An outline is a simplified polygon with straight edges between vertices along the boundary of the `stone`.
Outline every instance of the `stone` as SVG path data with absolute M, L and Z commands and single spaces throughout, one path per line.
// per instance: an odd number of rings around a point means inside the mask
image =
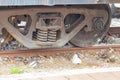
M 109 53 L 113 53 L 114 51 L 114 49 L 110 48 L 109 49 Z
M 79 58 L 82 58 L 80 59 L 85 58 L 85 55 L 81 53 L 77 53 Z
M 72 58 L 72 63 L 75 64 L 81 64 L 82 62 L 78 55 L 76 54 L 74 54 Z
M 25 59 L 23 57 L 19 57 L 17 56 L 13 58 L 17 61 L 23 61 Z
M 29 63 L 29 67 L 36 68 L 38 68 L 40 65 L 41 64 L 37 61 L 33 61 Z

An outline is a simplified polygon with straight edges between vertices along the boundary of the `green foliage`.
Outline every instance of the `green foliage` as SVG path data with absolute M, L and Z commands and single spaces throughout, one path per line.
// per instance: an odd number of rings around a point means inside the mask
M 24 70 L 20 68 L 16 67 L 11 67 L 10 71 L 11 69 L 11 74 L 19 74 L 24 72 Z

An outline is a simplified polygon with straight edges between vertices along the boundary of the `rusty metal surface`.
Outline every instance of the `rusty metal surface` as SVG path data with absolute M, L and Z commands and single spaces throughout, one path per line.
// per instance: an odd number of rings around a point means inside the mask
M 0 15 L 1 17 L 0 22 L 1 22 L 0 26 L 1 28 L 5 28 L 12 36 L 26 47 L 29 48 L 40 48 L 55 47 L 59 47 L 63 46 L 70 40 L 84 27 L 86 26 L 84 25 L 89 25 L 90 29 L 92 26 L 92 21 L 94 17 L 104 17 L 103 20 L 104 21 L 103 24 L 105 24 L 109 25 L 109 14 L 106 9 L 105 11 L 103 8 L 101 10 L 102 5 L 97 5 L 93 6 L 93 8 L 90 8 L 91 7 L 92 7 L 92 5 L 87 8 L 85 7 L 87 6 L 68 6 L 64 7 L 64 6 L 46 7 L 31 7 L 14 8 L 7 10 L 9 9 L 1 10 L 0 11 Z M 60 35 L 60 39 L 59 39 L 55 42 L 46 42 L 34 41 L 32 38 L 33 33 L 36 29 L 36 25 L 38 18 L 36 15 L 39 13 L 48 13 L 50 12 L 60 12 L 62 16 L 61 17 L 62 21 L 61 22 L 60 31 L 61 29 L 60 33 L 61 31 Z M 10 23 L 9 22 L 8 20 L 10 16 L 14 15 L 12 16 L 17 15 L 30 15 L 31 17 L 32 22 L 30 26 L 29 31 L 27 35 L 22 35 L 19 30 L 15 28 L 15 26 Z M 68 34 L 64 32 L 65 30 L 64 25 L 65 27 L 64 22 L 64 20 L 67 15 L 71 13 L 78 14 L 84 14 L 85 18 L 86 17 L 81 23 L 77 23 L 77 25 L 71 25 L 75 27 L 72 31 Z M 52 28 L 54 29 L 54 25 Z
M 109 28 L 110 23 L 111 19 L 111 14 L 109 8 L 105 10 L 108 11 L 108 16 L 107 14 L 108 18 L 107 22 L 104 23 L 104 20 L 100 19 L 100 17 L 93 18 L 93 20 L 90 20 L 93 22 L 91 23 L 88 22 L 86 26 L 87 26 L 87 28 L 92 28 L 92 30 L 91 31 L 87 30 L 89 31 L 86 31 L 86 28 L 84 28 L 80 30 L 77 34 L 77 35 L 74 36 L 70 41 L 73 45 L 81 47 L 85 47 L 93 45 L 99 42 L 99 40 L 103 40 L 102 39 L 106 34 Z M 97 12 L 97 17 L 99 15 Z M 92 25 L 92 27 L 90 27 L 88 26 Z M 104 18 L 106 17 L 101 17 Z M 99 25 L 94 25 L 97 24 Z M 99 23 L 100 21 L 100 25 Z M 97 20 L 99 21 L 96 21 Z
M 120 0 L 98 0 L 98 3 L 120 3 Z
M 108 32 L 109 32 L 110 35 L 120 35 L 120 27 L 111 27 Z
M 0 57 L 11 57 L 16 56 L 27 57 L 34 56 L 43 55 L 48 56 L 58 53 L 63 54 L 67 53 L 71 53 L 71 54 L 78 51 L 85 50 L 96 50 L 107 49 L 111 48 L 116 49 L 120 49 L 120 45 L 114 45 L 112 46 L 97 46 L 82 48 L 77 48 L 79 47 L 75 48 L 77 47 L 71 48 L 65 48 L 51 49 L 37 49 L 25 50 L 21 50 L 7 51 L 0 51 Z

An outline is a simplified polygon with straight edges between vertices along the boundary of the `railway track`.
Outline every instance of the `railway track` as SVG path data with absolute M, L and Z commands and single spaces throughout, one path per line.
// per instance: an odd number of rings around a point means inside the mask
M 109 33 L 111 34 L 109 35 L 120 35 L 120 27 L 111 27 L 108 32 Z
M 6 65 L 6 64 L 9 65 L 6 69 L 6 66 L 5 67 L 6 70 L 11 65 L 8 64 L 12 64 L 13 66 L 13 63 L 17 65 L 21 64 L 21 62 L 24 63 L 24 60 L 20 61 L 17 62 L 14 58 L 19 57 L 17 58 L 21 57 L 25 59 L 29 59 L 27 65 L 25 64 L 24 66 L 28 66 L 32 63 L 36 62 L 37 61 L 41 61 L 41 59 L 39 60 L 34 59 L 36 60 L 31 61 L 30 57 L 31 58 L 32 57 L 38 58 L 36 57 L 40 56 L 44 57 L 43 63 L 39 64 L 44 66 L 37 69 L 39 70 L 42 69 L 41 71 L 45 71 L 43 70 L 47 68 L 47 71 L 51 70 L 51 68 L 48 68 L 49 67 L 52 65 L 52 72 L 44 72 L 33 73 L 27 74 L 28 73 L 17 75 L 4 75 L 0 76 L 0 79 L 3 79 L 8 80 L 9 78 L 13 80 L 17 80 L 21 79 L 22 80 L 26 80 L 24 79 L 30 80 L 34 79 L 35 80 L 53 80 L 51 79 L 58 80 L 72 80 L 76 79 L 91 80 L 99 80 L 104 79 L 104 76 L 101 74 L 104 74 L 108 76 L 112 76 L 111 79 L 115 78 L 117 80 L 116 76 L 118 77 L 117 73 L 120 73 L 120 68 L 108 68 L 96 69 L 91 69 L 91 66 L 93 66 L 92 68 L 95 66 L 100 67 L 104 65 L 107 66 L 104 64 L 109 64 L 113 66 L 113 64 L 117 65 L 116 64 L 115 62 L 117 61 L 116 58 L 117 57 L 116 53 L 119 54 L 120 52 L 120 47 L 119 43 L 118 45 L 109 45 L 105 46 L 105 45 L 87 47 L 83 48 L 74 47 L 72 48 L 63 48 L 45 49 L 36 49 L 16 50 L 0 51 L 0 59 L 10 59 L 8 60 L 3 61 L 3 62 L 2 66 Z M 66 59 L 67 56 L 68 57 L 72 55 L 73 56 L 69 58 L 73 58 L 74 54 L 79 54 L 79 55 L 83 54 L 86 57 L 91 57 L 86 60 L 81 58 L 82 61 L 81 65 L 76 65 L 71 63 L 71 60 L 73 59 Z M 110 33 L 115 34 L 119 34 L 118 26 L 117 28 L 116 26 L 115 29 L 113 28 L 109 30 Z M 100 54 L 96 54 L 99 53 L 100 53 L 101 55 L 101 51 L 102 52 L 103 57 L 96 58 L 95 56 Z M 58 70 L 58 73 L 56 69 L 60 69 L 58 68 L 61 67 L 63 68 L 63 71 L 59 70 L 61 71 Z M 56 58 L 61 57 L 62 54 L 62 58 L 57 59 L 59 60 L 57 64 L 56 59 Z M 66 70 L 64 73 L 64 67 L 68 69 L 70 66 L 70 70 Z M 90 69 L 81 69 L 83 68 L 87 68 L 85 67 L 88 66 L 88 64 Z M 105 80 L 110 80 L 107 76 Z M 111 56 L 107 55 L 107 59 L 106 56 L 105 58 L 106 54 L 110 54 Z M 28 70 L 27 72 L 31 71 L 32 68 L 29 69 L 31 70 L 27 69 Z M 51 56 L 53 61 L 51 64 Z M 86 54 L 89 54 L 89 53 L 91 54 L 86 56 Z M 44 63 L 46 63 L 47 60 L 47 65 L 45 64 Z M 56 68 L 56 65 L 60 65 L 58 66 Z M 32 75 L 37 75 L 33 77 Z M 120 65 L 118 64 L 117 64 L 118 67 Z M 53 73 L 54 70 L 56 72 L 54 73 Z M 101 76 L 96 76 L 96 75 L 100 75 Z M 110 74 L 114 74 L 114 76 L 112 75 Z M 112 55 L 111 54 L 114 54 L 114 56 Z M 112 56 L 112 59 L 110 59 L 111 57 Z M 103 55 L 104 53 L 105 55 L 105 56 Z M 35 64 L 31 65 L 34 66 L 34 65 Z M 100 63 L 99 61 L 100 58 Z M 86 66 L 81 66 L 84 65 Z M 3 73 L 5 72 L 4 70 Z M 65 58 L 63 58 L 64 56 Z M 23 68 L 25 67 L 21 67 Z M 25 68 L 26 71 L 26 67 Z M 33 70 L 35 70 L 34 68 Z M 44 59 L 45 58 L 47 59 Z M 62 59 L 64 60 L 61 60 Z M 105 71 L 106 70 L 108 71 Z M 13 78 L 14 76 L 14 79 Z
M 68 53 L 72 53 L 83 50 L 95 50 L 108 49 L 112 48 L 113 49 L 120 49 L 120 45 L 114 45 L 112 46 L 96 46 L 92 47 L 80 48 L 75 48 L 77 47 L 71 48 L 60 48 L 56 49 L 58 48 L 54 49 L 39 49 L 25 50 L 21 50 L 7 51 L 0 51 L 0 57 L 11 57 L 15 56 L 28 57 L 41 55 L 48 56 L 52 55 L 56 53 L 60 53 L 63 54 Z
M 101 46 L 103 45 L 98 46 L 94 46 L 82 48 L 75 47 L 71 48 L 61 48 L 47 49 L 32 49 L 28 50 L 30 49 L 22 50 L 10 50 L 0 51 L 0 56 L 3 57 L 13 57 L 13 55 L 16 56 L 27 57 L 41 55 L 53 55 L 54 53 L 58 53 L 73 52 L 83 50 L 92 50 L 107 49 L 111 48 L 116 49 L 120 49 L 120 45 L 119 44 L 117 45 L 110 45 L 104 46 L 106 45 Z M 108 32 L 108 35 L 116 35 L 120 34 L 120 27 L 111 27 Z

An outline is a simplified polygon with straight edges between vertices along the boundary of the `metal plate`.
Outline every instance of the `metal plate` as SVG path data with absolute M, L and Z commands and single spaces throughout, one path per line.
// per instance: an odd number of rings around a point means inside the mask
M 50 6 L 55 5 L 63 5 L 76 4 L 91 4 L 104 3 L 120 3 L 120 0 L 0 0 L 0 6 L 23 6 L 28 5 L 26 6 L 33 5 L 46 5 Z

